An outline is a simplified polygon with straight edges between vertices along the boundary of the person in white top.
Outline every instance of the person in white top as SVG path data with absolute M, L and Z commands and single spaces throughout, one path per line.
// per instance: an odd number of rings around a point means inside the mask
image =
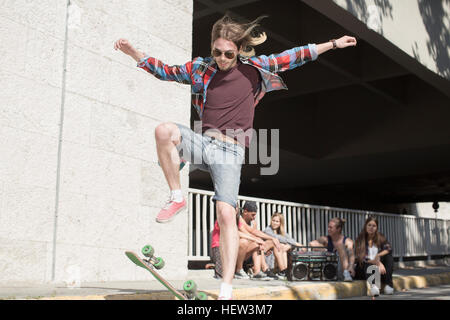
M 367 280 L 371 274 L 367 274 L 367 268 L 375 264 L 379 269 L 381 277 L 381 283 L 385 285 L 384 290 L 384 294 L 393 294 L 394 291 L 392 278 L 393 270 L 393 266 L 392 247 L 383 234 L 378 231 L 378 220 L 374 217 L 369 217 L 366 221 L 362 230 L 356 240 L 356 247 L 355 245 L 356 256 L 355 279 Z M 370 289 L 371 295 L 376 296 L 380 293 L 380 288 L 373 284 L 370 284 Z

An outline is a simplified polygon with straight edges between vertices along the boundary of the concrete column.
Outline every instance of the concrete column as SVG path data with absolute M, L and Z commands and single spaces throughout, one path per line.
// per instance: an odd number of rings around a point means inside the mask
M 157 256 L 163 257 L 166 262 L 163 274 L 171 279 L 184 279 L 187 273 L 187 212 L 168 225 L 157 224 L 154 219 L 170 193 L 158 164 L 154 140 L 154 129 L 161 121 L 174 121 L 189 126 L 190 110 L 190 87 L 158 80 L 136 67 L 134 60 L 113 49 L 114 40 L 125 37 L 142 50 L 169 64 L 182 64 L 191 59 L 192 37 L 192 1 L 163 0 L 137 1 L 70 0 L 70 19 L 66 21 L 68 1 L 54 0 L 35 1 L 23 0 L 5 0 L 0 3 L 0 41 L 9 45 L 0 47 L 0 102 L 0 233 L 0 282 L 60 282 L 72 278 L 75 269 L 82 281 L 149 280 L 149 275 L 129 262 L 124 254 L 125 250 L 139 251 L 147 242 L 155 247 Z M 182 173 L 182 185 L 187 196 L 188 172 L 185 168 Z

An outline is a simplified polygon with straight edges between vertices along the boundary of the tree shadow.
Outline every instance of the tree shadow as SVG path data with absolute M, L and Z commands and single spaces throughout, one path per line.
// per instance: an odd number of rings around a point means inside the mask
M 450 45 L 450 32 L 446 26 L 445 19 L 450 20 L 450 18 L 447 14 L 444 8 L 450 6 L 450 0 L 435 1 L 423 0 L 418 0 L 418 4 L 424 25 L 428 34 L 429 38 L 427 42 L 427 48 L 429 53 L 436 62 L 436 66 L 438 70 L 438 73 L 448 79 L 450 79 L 450 60 L 448 48 Z M 420 58 L 413 46 L 414 57 L 420 61 Z
M 422 18 L 425 29 L 428 35 L 427 47 L 429 55 L 436 61 L 436 66 L 439 74 L 445 78 L 450 79 L 450 58 L 448 48 L 450 44 L 450 33 L 447 26 L 450 18 L 444 8 L 450 7 L 450 0 L 433 1 L 427 0 L 417 0 L 417 4 Z M 370 5 L 364 0 L 346 0 L 347 10 L 356 16 L 368 26 L 384 36 L 382 28 L 376 28 L 383 25 L 383 19 L 388 18 L 393 19 L 393 7 L 390 0 L 374 0 L 374 4 Z M 417 42 L 412 45 L 413 56 L 419 61 L 421 61 Z M 373 11 L 375 5 L 377 10 Z M 376 27 L 370 27 L 371 25 Z
M 366 17 L 368 16 L 368 5 L 366 0 L 358 0 L 354 1 L 350 0 L 346 0 L 348 10 Z M 384 17 L 388 17 L 393 18 L 392 11 L 393 13 L 393 8 L 390 2 L 392 0 L 375 0 L 374 3 L 380 10 L 381 8 L 381 12 Z
M 368 4 L 366 0 L 346 0 L 347 10 L 357 16 L 367 25 L 373 25 L 373 22 L 381 26 L 384 18 L 388 18 L 393 19 L 393 8 L 390 0 L 374 0 L 374 4 L 377 8 L 376 12 L 372 11 L 372 5 Z M 376 31 L 384 36 L 382 28 L 376 28 Z M 380 21 L 374 21 L 378 19 Z

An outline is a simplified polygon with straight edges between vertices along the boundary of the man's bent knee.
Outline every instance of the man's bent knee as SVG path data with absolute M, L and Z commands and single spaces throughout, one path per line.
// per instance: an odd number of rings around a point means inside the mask
M 249 244 L 247 248 L 247 253 L 252 253 L 256 251 L 259 251 L 259 246 L 256 242 L 253 242 L 249 243 Z
M 155 137 L 158 142 L 166 143 L 171 142 L 178 144 L 181 136 L 180 132 L 176 124 L 170 122 L 166 122 L 166 123 L 159 124 L 155 129 Z
M 239 241 L 239 244 L 240 248 L 244 248 L 245 249 L 249 246 L 250 242 L 249 240 L 241 238 Z
M 219 224 L 224 224 L 228 226 L 232 225 L 236 225 L 236 209 L 231 206 L 231 205 L 225 202 L 221 201 L 217 201 L 216 204 L 217 211 L 217 215 L 219 222 Z

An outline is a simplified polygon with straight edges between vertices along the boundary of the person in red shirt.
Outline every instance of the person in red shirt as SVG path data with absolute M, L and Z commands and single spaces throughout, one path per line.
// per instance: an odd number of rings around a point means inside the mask
M 236 222 L 238 226 L 239 244 L 238 256 L 235 268 L 235 279 L 249 279 L 250 277 L 243 269 L 244 261 L 248 260 L 252 260 L 253 264 L 253 275 L 252 279 L 259 280 L 275 280 L 279 278 L 268 268 L 264 258 L 266 254 L 271 254 L 275 249 L 277 258 L 280 258 L 280 251 L 276 249 L 275 243 L 280 244 L 272 237 L 268 236 L 257 229 L 254 221 L 257 209 L 257 204 L 253 201 L 247 201 L 244 206 L 242 212 L 242 216 L 239 209 L 236 218 Z M 212 233 L 211 250 L 211 258 L 215 266 L 215 278 L 222 278 L 223 273 L 222 262 L 220 252 L 220 229 L 217 219 Z
M 238 257 L 236 266 L 235 271 L 237 273 L 242 269 L 243 261 L 257 251 L 264 250 L 265 246 L 265 242 L 257 237 L 253 237 L 243 232 L 239 231 L 239 246 Z M 214 226 L 212 234 L 211 251 L 211 259 L 214 264 L 215 268 L 215 272 L 214 277 L 220 280 L 223 276 L 223 270 L 221 257 L 220 252 L 220 229 L 218 221 L 216 219 Z M 241 226 L 242 222 L 238 222 L 238 226 Z M 247 279 L 250 277 L 246 277 Z

